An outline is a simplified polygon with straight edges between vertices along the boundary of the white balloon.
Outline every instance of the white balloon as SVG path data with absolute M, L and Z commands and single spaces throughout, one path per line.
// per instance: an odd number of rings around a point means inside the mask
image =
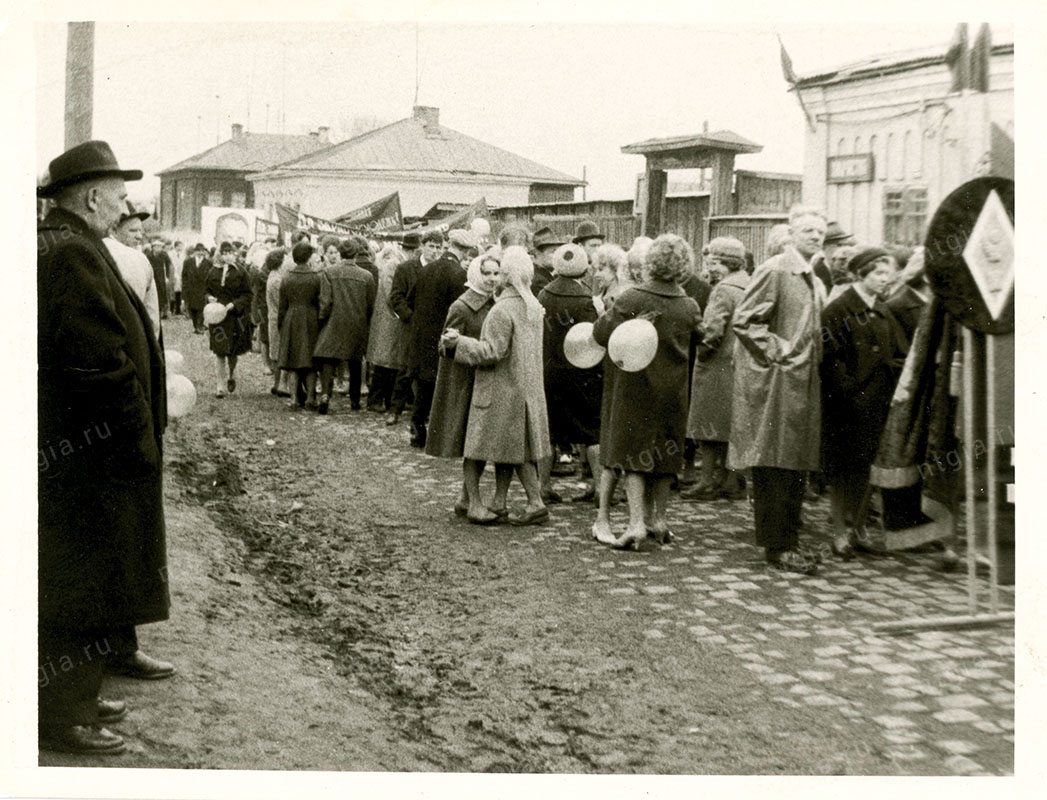
M 612 333 L 608 342 L 608 352 L 611 359 L 621 370 L 629 372 L 637 372 L 646 368 L 653 360 L 658 347 L 658 337 L 656 329 L 650 321 L 643 319 L 631 319 L 618 326 Z
M 471 223 L 470 228 L 471 232 L 480 237 L 486 237 L 490 235 L 491 230 L 489 222 L 483 218 L 475 218 Z
M 184 357 L 179 351 L 173 350 L 165 350 L 165 363 L 168 374 L 181 374 L 184 367 Z
M 593 337 L 593 322 L 579 322 L 569 329 L 564 340 L 564 353 L 567 361 L 577 368 L 586 369 L 593 367 L 600 363 L 606 353 L 606 349 L 598 344 Z
M 215 325 L 221 323 L 225 318 L 228 312 L 226 307 L 222 304 L 214 302 L 206 304 L 203 310 L 203 315 L 205 323 L 209 325 Z
M 195 405 L 197 394 L 193 384 L 185 375 L 174 374 L 167 377 L 167 408 L 169 417 L 178 418 L 188 413 Z

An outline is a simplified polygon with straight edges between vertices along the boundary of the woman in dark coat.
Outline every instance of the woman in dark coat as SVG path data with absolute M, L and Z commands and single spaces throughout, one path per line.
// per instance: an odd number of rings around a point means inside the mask
M 463 337 L 453 328 L 448 328 L 441 337 L 445 352 L 455 349 L 455 362 L 477 367 L 464 446 L 464 456 L 475 461 L 493 462 L 496 466 L 496 487 L 492 511 L 478 504 L 479 514 L 470 511 L 471 522 L 489 523 L 504 515 L 511 524 L 540 524 L 548 518 L 548 511 L 542 500 L 536 465 L 539 460 L 551 454 L 542 367 L 542 318 L 544 310 L 529 289 L 534 274 L 532 262 L 523 247 L 512 244 L 504 250 L 501 258 L 502 290 L 484 322 L 479 339 Z M 505 502 L 514 470 L 520 479 L 527 497 L 527 505 L 523 514 L 515 517 L 508 515 Z M 470 500 L 480 497 L 478 487 L 470 487 Z
M 454 361 L 454 353 L 441 348 L 437 377 L 425 450 L 428 455 L 446 458 L 462 458 L 476 367 Z M 445 323 L 445 329 L 455 329 L 463 336 L 480 339 L 483 323 L 494 304 L 493 294 L 501 283 L 500 252 L 495 248 L 472 261 L 467 272 L 466 290 L 450 307 Z M 455 507 L 455 513 L 476 519 L 487 516 L 478 491 L 478 482 L 485 463 L 466 459 L 463 464 L 464 481 L 461 495 Z M 477 491 L 471 495 L 469 485 L 477 487 Z
M 891 312 L 880 298 L 894 273 L 889 254 L 880 248 L 864 248 L 851 258 L 851 268 L 858 279 L 822 312 L 824 351 L 821 369 L 824 472 L 832 489 L 833 549 L 845 558 L 853 557 L 854 536 L 846 532 L 846 525 L 853 522 L 868 482 L 869 469 L 875 457 L 897 379 L 907 347 L 903 331 Z
M 592 292 L 579 281 L 587 273 L 588 261 L 583 248 L 574 244 L 565 244 L 558 248 L 553 257 L 554 279 L 545 286 L 537 298 L 546 310 L 543 343 L 544 376 L 551 442 L 567 452 L 574 444 L 583 447 L 591 470 L 593 485 L 577 500 L 592 501 L 600 470 L 599 463 L 600 409 L 604 369 L 599 365 L 585 369 L 575 367 L 565 357 L 564 342 L 567 333 L 576 323 L 597 321 L 598 311 Z M 550 470 L 540 469 L 543 478 L 550 474 Z M 550 492 L 551 488 L 547 482 L 542 491 Z
M 210 350 L 216 355 L 216 368 L 217 380 L 216 397 L 224 397 L 226 389 L 231 393 L 236 389 L 235 371 L 239 355 L 250 352 L 252 335 L 249 315 L 252 298 L 250 280 L 246 270 L 236 264 L 237 250 L 230 242 L 223 242 L 218 251 L 219 264 L 209 270 L 206 280 L 207 303 L 216 302 L 226 307 L 227 314 L 219 324 L 209 325 Z
M 608 357 L 604 360 L 605 382 L 601 412 L 600 458 L 605 474 L 624 471 L 629 510 L 629 525 L 621 538 L 613 539 L 609 515 L 611 479 L 600 478 L 600 508 L 593 532 L 595 538 L 621 548 L 638 547 L 650 533 L 664 542 L 669 534 L 664 515 L 672 479 L 682 467 L 687 411 L 688 364 L 691 335 L 701 331 L 701 312 L 696 300 L 686 295 L 680 285 L 693 270 L 694 254 L 689 244 L 679 236 L 664 233 L 651 246 L 645 260 L 645 283 L 621 293 L 610 310 L 594 324 L 593 336 L 598 344 L 607 346 L 612 333 L 622 322 L 638 318 L 651 320 L 658 335 L 657 351 L 650 365 L 638 372 L 621 371 Z
M 296 376 L 295 401 L 292 408 L 305 406 L 307 398 L 311 400 L 315 394 L 315 372 L 313 357 L 318 337 L 321 278 L 319 271 L 319 252 L 305 240 L 296 244 L 292 250 L 292 256 L 295 266 L 281 280 L 278 322 L 280 333 L 280 365 L 282 369 L 294 372 Z

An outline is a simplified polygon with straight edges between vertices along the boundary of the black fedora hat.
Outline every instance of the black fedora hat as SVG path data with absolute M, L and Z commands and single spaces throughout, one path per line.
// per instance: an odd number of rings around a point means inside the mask
M 549 247 L 555 248 L 567 243 L 564 238 L 554 233 L 549 226 L 544 226 L 534 233 L 533 242 L 535 250 L 539 250 Z
M 136 209 L 134 205 L 129 200 L 126 203 L 127 208 L 126 212 L 121 214 L 118 224 L 122 224 L 130 219 L 137 218 L 144 221 L 150 217 L 151 215 L 147 212 Z
M 587 219 L 580 222 L 576 229 L 575 234 L 571 243 L 579 244 L 589 239 L 598 238 L 602 240 L 606 239 L 605 235 L 600 231 L 596 223 L 592 220 Z
M 48 170 L 49 181 L 43 186 L 37 188 L 37 195 L 43 197 L 52 197 L 63 188 L 83 181 L 101 177 L 118 176 L 126 181 L 139 180 L 144 176 L 141 170 L 121 170 L 108 143 L 98 140 L 92 140 L 73 147 L 51 161 Z
M 412 232 L 404 234 L 402 244 L 403 248 L 408 249 L 418 249 L 421 245 L 421 238 L 418 233 Z

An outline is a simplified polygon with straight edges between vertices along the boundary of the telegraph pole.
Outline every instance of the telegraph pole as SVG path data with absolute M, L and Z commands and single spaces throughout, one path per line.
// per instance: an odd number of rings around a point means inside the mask
M 93 80 L 94 22 L 68 22 L 64 124 L 65 122 L 65 146 L 66 150 L 91 139 L 93 115 Z

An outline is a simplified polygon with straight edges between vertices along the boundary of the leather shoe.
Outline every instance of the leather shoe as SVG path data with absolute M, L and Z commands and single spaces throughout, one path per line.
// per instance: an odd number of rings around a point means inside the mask
M 112 724 L 120 721 L 126 717 L 127 713 L 127 706 L 123 701 L 115 700 L 106 700 L 99 698 L 97 702 L 98 718 L 98 724 L 103 725 Z
M 515 526 L 520 526 L 540 524 L 549 519 L 549 513 L 548 508 L 543 508 L 516 516 L 509 515 L 508 522 Z
M 39 745 L 41 749 L 57 752 L 90 755 L 109 755 L 123 753 L 126 747 L 123 739 L 105 728 L 83 725 L 74 725 L 40 734 Z
M 327 394 L 322 394 L 319 401 L 318 410 L 319 415 L 327 415 L 329 407 L 330 399 Z
M 176 670 L 173 664 L 161 661 L 145 655 L 142 651 L 138 650 L 133 655 L 121 660 L 107 661 L 105 669 L 110 674 L 145 680 L 154 680 L 167 678 L 173 676 Z

